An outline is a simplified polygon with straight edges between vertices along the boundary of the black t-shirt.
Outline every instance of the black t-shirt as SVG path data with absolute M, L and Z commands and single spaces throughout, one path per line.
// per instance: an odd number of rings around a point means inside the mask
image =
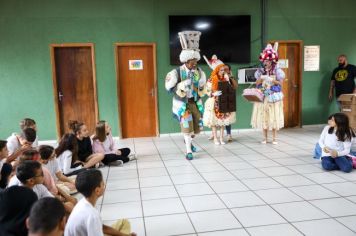
M 77 139 L 78 143 L 78 159 L 83 162 L 85 162 L 87 158 L 88 157 L 93 153 L 92 148 L 90 137 L 85 137 L 87 138 L 83 138 L 83 140 L 81 140 Z
M 334 69 L 331 80 L 335 80 L 335 87 L 336 97 L 338 97 L 342 94 L 349 94 L 353 93 L 355 87 L 355 83 L 354 80 L 356 77 L 356 66 L 349 64 L 346 67 L 342 68 L 338 67 Z

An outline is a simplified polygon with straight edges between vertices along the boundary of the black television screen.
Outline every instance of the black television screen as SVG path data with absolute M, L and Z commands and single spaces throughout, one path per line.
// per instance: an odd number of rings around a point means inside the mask
M 218 58 L 227 63 L 250 63 L 250 31 L 251 19 L 250 15 L 223 16 L 213 15 L 198 16 L 188 15 L 173 15 L 169 17 L 169 29 L 170 51 L 170 64 L 175 65 L 181 64 L 179 60 L 179 55 L 181 51 L 181 47 L 178 35 L 178 32 L 187 30 L 192 31 L 201 31 L 201 35 L 199 44 L 201 56 L 205 55 L 209 58 L 214 54 L 216 54 Z

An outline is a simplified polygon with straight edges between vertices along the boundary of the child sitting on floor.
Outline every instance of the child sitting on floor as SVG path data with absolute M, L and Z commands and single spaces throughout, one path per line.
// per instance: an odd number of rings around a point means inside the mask
M 319 140 L 319 144 L 322 150 L 321 162 L 323 169 L 328 170 L 340 170 L 347 173 L 352 171 L 352 159 L 346 155 L 350 153 L 352 141 L 354 140 L 355 134 L 349 126 L 349 119 L 344 113 L 340 113 L 333 114 L 329 123 L 323 130 Z
M 29 230 L 29 236 L 38 236 L 42 235 L 55 236 L 63 236 L 66 220 L 65 208 L 58 199 L 52 198 L 44 198 L 39 200 L 33 205 L 31 209 L 30 214 L 26 222 L 27 226 Z
M 25 128 L 20 135 L 15 134 L 15 133 L 8 137 L 7 142 L 8 156 L 6 161 L 7 163 L 11 163 L 14 167 L 16 167 L 18 163 L 18 158 L 24 151 L 32 149 L 32 145 L 33 143 L 36 139 L 36 132 L 34 129 L 30 128 Z
M 78 174 L 76 181 L 76 189 L 85 196 L 82 198 L 74 208 L 68 220 L 65 230 L 65 236 L 90 235 L 103 236 L 103 232 L 107 235 L 136 236 L 136 233 L 131 233 L 130 223 L 126 219 L 120 220 L 113 225 L 113 227 L 107 226 L 103 224 L 99 212 L 95 207 L 98 198 L 102 196 L 105 190 L 105 184 L 103 180 L 102 174 L 99 170 L 93 169 L 89 169 Z
M 68 193 L 72 194 L 76 192 L 75 183 L 75 176 L 68 177 L 64 175 L 63 174 L 59 167 L 58 161 L 55 157 L 56 155 L 53 147 L 48 145 L 42 145 L 39 147 L 40 161 L 44 167 L 48 169 L 57 186 L 58 187 L 63 189 Z
M 104 154 L 104 159 L 101 161 L 106 165 L 122 165 L 122 164 L 136 159 L 135 156 L 130 156 L 131 149 L 127 148 L 123 148 L 119 149 L 116 146 L 111 133 L 111 128 L 107 122 L 102 120 L 98 122 L 96 126 L 96 130 L 95 134 L 93 138 L 93 153 L 100 153 Z
M 322 154 L 322 150 L 318 142 L 317 142 L 315 146 L 314 151 L 313 158 L 318 159 L 320 159 Z M 350 154 L 352 156 L 356 156 L 356 139 L 354 140 L 353 141 L 351 145 L 351 149 Z M 330 127 L 331 120 L 333 116 L 333 114 L 328 117 L 328 124 Z
M 78 147 L 78 145 L 77 140 L 74 134 L 69 133 L 64 135 L 60 141 L 58 146 L 55 150 L 56 155 L 59 166 L 63 174 L 67 176 L 75 175 L 82 171 L 86 164 L 82 162 L 77 159 Z
M 20 121 L 20 128 L 22 131 L 27 128 L 31 128 L 35 130 L 37 135 L 38 132 L 37 127 L 36 121 L 30 118 L 24 118 L 24 119 Z M 33 149 L 38 147 L 38 137 L 36 134 L 36 138 L 32 144 Z

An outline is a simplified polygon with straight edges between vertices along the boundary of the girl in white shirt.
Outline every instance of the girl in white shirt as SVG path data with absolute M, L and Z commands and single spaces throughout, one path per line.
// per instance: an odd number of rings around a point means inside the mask
M 56 153 L 59 166 L 64 175 L 68 176 L 76 174 L 84 167 L 85 167 L 84 163 L 80 162 L 77 158 L 78 148 L 77 140 L 74 134 L 68 133 L 64 135 L 60 141 L 58 146 L 55 150 Z
M 319 144 L 322 150 L 322 155 L 321 159 L 322 167 L 326 170 L 340 170 L 347 173 L 352 171 L 352 161 L 350 157 L 346 156 L 350 153 L 351 147 L 352 142 L 355 136 L 355 134 L 349 126 L 349 119 L 345 114 L 341 113 L 336 113 L 332 115 L 332 116 L 328 126 L 325 127 L 321 135 L 319 140 Z

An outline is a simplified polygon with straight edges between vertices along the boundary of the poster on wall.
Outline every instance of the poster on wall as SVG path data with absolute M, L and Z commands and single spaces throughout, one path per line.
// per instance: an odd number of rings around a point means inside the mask
M 320 46 L 318 45 L 314 45 L 316 46 L 304 46 L 304 71 L 319 71 L 320 59 Z
M 141 60 L 129 60 L 129 70 L 143 70 L 143 61 Z

